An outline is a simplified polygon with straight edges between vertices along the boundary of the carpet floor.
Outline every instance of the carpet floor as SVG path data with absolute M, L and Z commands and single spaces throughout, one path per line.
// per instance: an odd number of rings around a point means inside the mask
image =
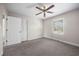
M 43 38 L 39 38 L 41 39 L 38 39 L 27 41 L 21 43 L 8 46 L 4 47 L 4 56 L 79 56 L 79 47 L 72 46 L 67 44 L 62 43 L 51 39 Z

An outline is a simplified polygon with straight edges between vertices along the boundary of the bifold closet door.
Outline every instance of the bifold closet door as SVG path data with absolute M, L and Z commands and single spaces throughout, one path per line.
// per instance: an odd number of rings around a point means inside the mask
M 16 17 L 8 16 L 7 25 L 7 31 L 6 29 L 7 33 L 7 39 L 6 42 L 7 40 L 7 45 L 11 45 L 14 44 L 22 42 L 21 41 L 21 19 Z

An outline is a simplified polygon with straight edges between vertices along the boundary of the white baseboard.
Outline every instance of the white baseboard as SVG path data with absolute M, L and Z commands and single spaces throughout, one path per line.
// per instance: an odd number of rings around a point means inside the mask
M 74 43 L 66 41 L 61 40 L 53 37 L 51 37 L 47 35 L 43 37 L 51 39 L 58 41 L 68 44 L 74 46 L 79 47 L 79 44 Z

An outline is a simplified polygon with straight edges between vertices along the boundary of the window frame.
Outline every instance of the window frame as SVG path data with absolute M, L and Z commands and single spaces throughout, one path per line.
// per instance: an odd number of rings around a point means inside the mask
M 64 18 L 60 18 L 58 19 L 54 19 L 53 22 L 53 33 L 56 34 L 63 35 L 64 33 Z M 63 22 L 63 32 L 58 33 L 60 32 L 59 31 L 55 31 L 54 28 L 55 28 L 55 24 L 54 23 L 59 21 L 62 20 Z

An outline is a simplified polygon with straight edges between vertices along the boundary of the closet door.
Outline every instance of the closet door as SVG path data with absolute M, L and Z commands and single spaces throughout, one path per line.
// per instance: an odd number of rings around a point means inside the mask
M 9 45 L 16 44 L 21 42 L 21 19 L 19 18 L 9 16 L 7 22 L 7 31 L 6 29 L 7 33 L 7 41 L 6 39 L 7 45 Z

